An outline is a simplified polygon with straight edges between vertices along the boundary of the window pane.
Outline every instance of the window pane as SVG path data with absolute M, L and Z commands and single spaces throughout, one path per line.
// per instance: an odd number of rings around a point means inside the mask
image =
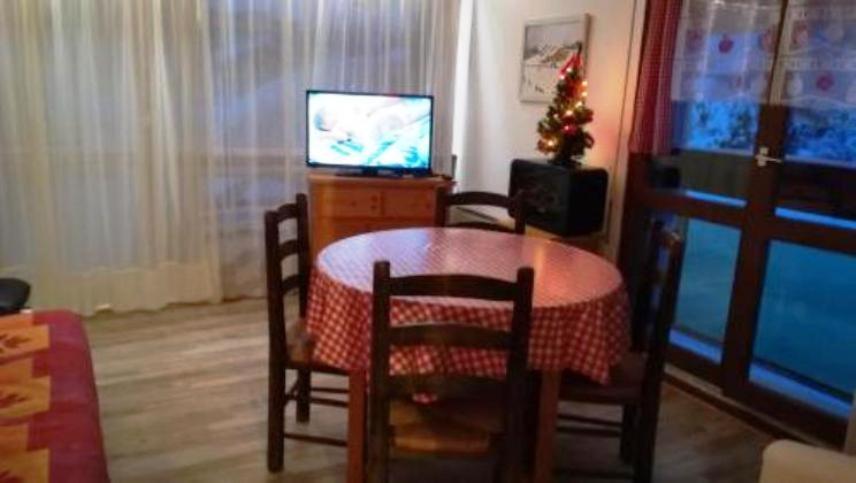
M 733 101 L 699 101 L 676 105 L 674 111 L 681 116 L 676 124 L 673 139 L 677 147 L 689 150 L 716 151 L 748 154 L 753 152 L 758 129 L 760 109 L 758 103 L 743 100 Z
M 790 107 L 786 137 L 786 162 L 783 170 L 778 206 L 846 220 L 856 220 L 856 137 L 856 7 L 852 0 L 791 0 L 786 13 L 782 40 L 771 93 L 771 101 Z
M 819 137 L 812 140 L 807 137 L 789 138 L 789 152 L 799 149 L 816 157 L 827 156 L 826 161 L 815 158 L 809 160 L 803 159 L 798 161 L 789 159 L 783 166 L 777 204 L 786 211 L 792 210 L 803 211 L 842 221 L 856 220 L 856 173 L 856 164 L 851 160 L 856 160 L 856 124 L 853 124 L 852 132 L 835 134 L 836 142 L 832 140 L 824 141 Z M 848 144 L 853 145 L 854 155 L 848 162 L 826 162 L 849 149 Z M 797 139 L 803 144 L 795 145 Z M 841 148 L 842 152 L 833 152 Z
M 764 376 L 764 369 L 790 378 L 804 386 L 832 394 L 849 401 L 856 387 L 856 360 L 853 356 L 856 340 L 856 257 L 783 242 L 772 242 L 760 312 L 758 330 L 755 346 L 755 361 L 759 369 L 753 371 L 752 379 L 769 384 L 772 379 Z
M 710 200 L 729 204 L 738 203 L 743 205 L 748 191 L 749 175 L 753 162 L 751 157 L 732 153 L 697 151 L 678 151 L 672 156 L 657 157 L 652 164 L 651 182 L 654 187 L 662 189 L 679 189 L 697 192 L 701 197 L 706 194 L 715 196 Z
M 852 168 L 856 167 L 856 109 L 855 105 L 853 109 L 839 108 L 829 108 L 823 109 L 806 107 L 800 108 L 796 107 L 791 109 L 789 114 L 786 148 L 787 159 L 828 164 L 837 164 Z M 853 100 L 856 105 L 856 77 L 854 75 Z
M 732 198 L 745 199 L 747 187 L 758 128 L 760 105 L 767 97 L 780 10 L 779 2 L 771 0 L 752 0 L 711 2 L 706 0 L 687 0 L 683 6 L 673 67 L 671 120 L 673 155 L 659 160 L 654 174 L 654 181 L 660 188 L 684 188 Z
M 779 0 L 728 0 L 713 2 L 706 0 L 686 0 L 683 5 L 679 26 L 673 69 L 672 100 L 689 102 L 708 101 L 722 102 L 744 111 L 743 105 L 758 104 L 766 99 L 779 24 L 781 7 Z
M 680 283 L 675 326 L 677 333 L 673 332 L 673 342 L 687 346 L 687 336 L 709 346 L 718 347 L 723 341 L 728 314 L 739 244 L 739 231 L 730 227 L 692 219 L 683 219 L 676 224 L 682 228 L 686 243 L 684 264 Z M 719 359 L 718 351 L 714 354 L 699 344 L 690 344 L 689 348 L 715 359 Z

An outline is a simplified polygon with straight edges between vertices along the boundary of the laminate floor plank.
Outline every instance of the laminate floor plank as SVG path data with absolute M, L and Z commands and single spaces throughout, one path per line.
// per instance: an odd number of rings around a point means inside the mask
M 267 366 L 267 325 L 264 301 L 247 300 L 217 305 L 180 306 L 157 312 L 100 315 L 86 320 L 96 373 L 105 443 L 111 477 L 114 482 L 293 482 L 323 483 L 344 481 L 345 450 L 287 440 L 285 472 L 270 476 L 265 469 Z M 772 438 L 673 388 L 665 386 L 654 480 L 665 482 L 757 482 L 761 451 Z M 418 482 L 441 481 L 445 483 L 482 481 L 490 474 L 487 465 L 453 462 L 423 462 L 398 465 L 395 481 Z M 556 464 L 615 464 L 617 457 L 613 441 L 562 436 L 558 438 Z M 313 408 L 311 424 L 297 425 L 290 407 L 286 427 L 334 437 L 345 437 L 346 412 L 333 408 Z M 316 384 L 346 386 L 344 378 L 316 376 Z M 598 408 L 574 408 L 583 414 L 607 415 L 615 413 Z M 295 303 L 291 300 L 288 309 L 293 315 Z

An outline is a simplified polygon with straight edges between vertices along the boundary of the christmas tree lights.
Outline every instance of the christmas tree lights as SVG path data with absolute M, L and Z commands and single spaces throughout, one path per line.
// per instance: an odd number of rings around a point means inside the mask
M 582 67 L 582 43 L 576 43 L 576 51 L 560 70 L 555 96 L 545 116 L 539 121 L 537 131 L 540 137 L 537 144 L 537 149 L 544 154 L 551 155 L 554 164 L 571 166 L 588 149 L 594 145 L 594 139 L 584 127 L 593 120 L 593 111 L 586 106 L 587 86 Z

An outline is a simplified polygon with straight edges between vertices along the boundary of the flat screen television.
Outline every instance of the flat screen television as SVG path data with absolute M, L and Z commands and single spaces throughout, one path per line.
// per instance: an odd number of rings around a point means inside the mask
M 399 95 L 309 90 L 307 94 L 307 165 L 311 167 L 328 167 L 359 171 L 366 174 L 389 173 L 423 175 L 431 172 L 433 121 L 433 97 L 420 95 Z

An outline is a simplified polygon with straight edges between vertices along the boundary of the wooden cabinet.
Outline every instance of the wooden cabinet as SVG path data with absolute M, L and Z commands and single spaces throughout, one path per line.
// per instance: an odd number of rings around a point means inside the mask
M 367 232 L 390 229 L 433 225 L 436 187 L 451 187 L 451 182 L 439 177 L 423 178 L 381 178 L 340 176 L 324 173 L 313 173 L 309 175 L 310 207 L 311 249 L 313 258 L 325 247 L 336 240 Z

